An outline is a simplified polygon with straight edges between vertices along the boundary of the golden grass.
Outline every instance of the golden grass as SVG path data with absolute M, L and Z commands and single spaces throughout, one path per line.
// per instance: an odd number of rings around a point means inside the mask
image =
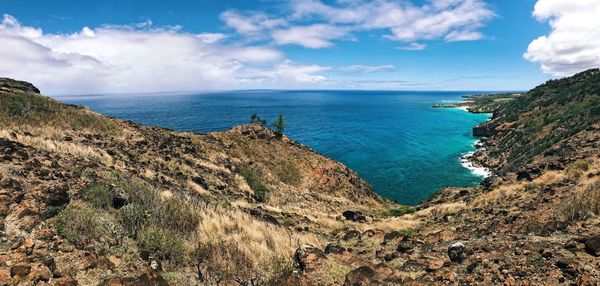
M 198 228 L 198 241 L 205 243 L 230 242 L 238 244 L 241 251 L 248 260 L 249 265 L 244 266 L 259 272 L 269 273 L 275 261 L 282 259 L 286 260 L 290 260 L 297 248 L 301 245 L 306 244 L 310 244 L 321 248 L 324 242 L 314 234 L 306 233 L 298 233 L 290 231 L 286 228 L 273 225 L 259 220 L 239 210 L 231 208 L 229 209 L 208 207 L 200 210 L 201 214 L 200 222 Z
M 112 163 L 112 157 L 102 150 L 79 144 L 49 139 L 45 136 L 35 136 L 19 135 L 15 138 L 10 137 L 10 131 L 4 129 L 0 131 L 0 137 L 11 138 L 11 139 L 24 145 L 43 150 L 64 155 L 71 155 L 83 159 L 88 159 L 104 163 L 104 164 L 108 165 Z M 52 134 L 55 132 L 47 131 Z

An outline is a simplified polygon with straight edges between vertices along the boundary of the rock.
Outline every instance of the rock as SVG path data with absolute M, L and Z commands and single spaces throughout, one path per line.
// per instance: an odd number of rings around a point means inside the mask
M 52 277 L 53 276 L 52 272 L 48 267 L 44 265 L 39 266 L 32 269 L 30 274 L 28 275 L 30 276 L 32 280 L 39 281 L 49 281 Z
M 325 254 L 319 249 L 309 244 L 305 244 L 298 248 L 295 253 L 294 258 L 298 269 L 303 272 L 307 272 L 312 271 L 317 269 L 321 266 L 322 260 L 326 259 Z
M 448 247 L 448 255 L 451 261 L 454 262 L 460 263 L 464 260 L 465 256 L 465 252 L 466 248 L 464 244 L 460 242 L 458 242 L 453 244 Z
M 347 210 L 342 213 L 342 215 L 345 219 L 354 221 L 358 222 L 362 222 L 366 221 L 366 217 L 359 211 L 355 211 Z
M 590 254 L 596 256 L 600 256 L 600 235 L 589 238 L 584 241 L 585 246 L 585 250 Z
M 119 209 L 129 204 L 129 196 L 126 191 L 120 188 L 118 188 L 113 190 L 112 208 Z
M 11 280 L 10 273 L 8 270 L 0 269 L 0 281 L 7 281 Z M 4 283 L 6 282 L 1 282 Z
M 441 259 L 437 260 L 432 260 L 427 263 L 425 270 L 429 272 L 432 272 L 437 270 L 443 267 L 445 262 Z
M 10 269 L 10 276 L 13 277 L 17 276 L 21 277 L 24 277 L 28 275 L 31 271 L 31 266 L 26 264 L 16 264 L 18 265 L 13 265 Z
M 384 236 L 384 242 L 389 242 L 387 241 L 393 240 L 403 235 L 400 232 L 396 231 L 391 231 L 393 232 L 386 233 Z
M 327 245 L 324 250 L 325 254 L 341 254 L 345 252 L 346 250 L 345 248 L 337 244 L 331 243 Z
M 532 180 L 538 177 L 543 173 L 542 169 L 536 166 L 527 166 L 523 169 L 518 171 L 517 174 L 517 180 Z
M 396 249 L 397 251 L 401 253 L 405 253 L 413 249 L 413 246 L 411 242 L 410 241 L 406 241 L 402 240 L 404 241 L 400 241 Z
M 62 277 L 55 280 L 54 281 L 55 285 L 58 286 L 77 286 L 78 284 L 78 283 L 75 279 L 68 277 Z
M 473 136 L 478 137 L 489 137 L 495 134 L 495 132 L 494 128 L 485 123 L 483 124 L 478 125 L 474 127 L 473 128 Z
M 108 259 L 115 267 L 121 266 L 120 265 L 122 262 L 123 261 L 119 258 L 115 256 L 109 256 Z
M 359 231 L 355 230 L 349 230 L 344 236 L 342 239 L 346 241 L 354 239 L 356 239 L 360 240 L 361 236 L 361 234 Z
M 71 201 L 70 200 L 68 192 L 68 187 L 61 187 L 61 188 L 50 190 L 45 202 L 47 206 L 62 206 L 67 204 Z
M 376 273 L 373 269 L 367 266 L 362 266 L 353 270 L 347 274 L 345 279 L 344 286 L 367 285 L 374 285 L 373 281 Z

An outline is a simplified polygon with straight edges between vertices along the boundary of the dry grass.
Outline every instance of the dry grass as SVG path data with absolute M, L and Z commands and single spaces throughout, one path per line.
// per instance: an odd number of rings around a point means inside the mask
M 104 163 L 104 164 L 108 165 L 112 163 L 112 157 L 108 155 L 105 151 L 74 143 L 55 140 L 50 138 L 55 132 L 48 130 L 44 131 L 47 135 L 35 136 L 20 135 L 16 138 L 12 138 L 9 131 L 5 129 L 0 131 L 0 137 L 9 138 L 24 145 L 43 150 L 53 153 L 57 153 L 63 155 L 69 155 L 83 159 L 88 159 Z
M 290 232 L 286 228 L 275 226 L 265 222 L 259 221 L 242 211 L 230 208 L 203 208 L 201 212 L 201 220 L 198 227 L 197 247 L 195 252 L 198 256 L 198 262 L 206 272 L 204 276 L 214 282 L 221 280 L 262 281 L 270 279 L 279 272 L 283 271 L 281 265 L 291 265 L 291 258 L 295 250 L 302 244 L 311 244 L 321 248 L 323 243 L 315 234 L 310 234 Z
M 461 202 L 456 202 L 440 204 L 432 206 L 428 208 L 418 211 L 411 215 L 406 216 L 405 220 L 410 218 L 411 216 L 415 218 L 440 217 L 445 215 L 452 214 L 459 212 L 467 207 L 464 202 L 460 201 Z
M 600 215 L 600 182 L 597 182 L 590 185 L 584 186 L 573 192 L 573 194 L 567 197 L 560 209 L 560 215 L 568 221 L 580 220 L 584 220 Z

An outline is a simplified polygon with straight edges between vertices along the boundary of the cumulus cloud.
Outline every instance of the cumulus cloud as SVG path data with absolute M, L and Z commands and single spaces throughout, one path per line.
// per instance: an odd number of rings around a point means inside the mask
M 332 40 L 341 38 L 346 36 L 346 32 L 345 29 L 330 25 L 320 24 L 313 24 L 315 25 L 303 26 L 295 26 L 288 29 L 278 30 L 273 31 L 272 35 L 274 42 L 280 45 L 294 44 L 309 48 L 316 49 L 329 47 L 333 46 Z
M 572 1 L 550 0 L 538 0 L 535 6 L 533 14 L 536 19 L 550 24 L 551 32 L 532 41 L 524 55 L 527 60 L 540 64 L 544 73 L 556 76 L 568 76 L 583 70 L 600 66 L 600 0 L 584 0 Z
M 374 65 L 376 66 L 368 65 L 349 65 L 351 66 L 347 66 L 339 68 L 339 70 L 343 72 L 354 73 L 364 73 L 362 74 L 371 73 L 376 73 L 393 71 L 396 67 L 393 65 Z
M 79 32 L 68 34 L 47 34 L 41 29 L 22 25 L 13 16 L 5 15 L 0 25 L 0 75 L 30 81 L 36 84 L 47 94 L 73 94 L 115 92 L 155 92 L 160 91 L 250 88 L 257 75 L 262 79 L 260 87 L 273 87 L 325 80 L 324 76 L 316 74 L 328 68 L 315 65 L 298 63 L 287 60 L 281 51 L 263 46 L 243 46 L 220 43 L 227 36 L 219 34 L 194 34 L 182 32 L 178 26 L 153 28 L 150 22 L 125 26 L 104 26 L 96 28 L 83 27 Z

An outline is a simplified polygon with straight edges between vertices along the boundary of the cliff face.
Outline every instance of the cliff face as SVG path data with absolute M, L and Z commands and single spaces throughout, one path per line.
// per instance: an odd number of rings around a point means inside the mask
M 379 198 L 356 173 L 286 137 L 277 140 L 273 132 L 257 124 L 235 127 L 228 131 L 205 134 L 179 132 L 108 118 L 80 106 L 66 105 L 40 95 L 32 85 L 0 78 L 0 285 L 47 283 L 51 285 L 328 285 L 512 284 L 549 285 L 562 284 L 593 285 L 599 282 L 600 228 L 600 176 L 598 104 L 600 80 L 597 69 L 567 79 L 552 81 L 523 95 L 476 96 L 468 100 L 471 111 L 494 111 L 492 120 L 485 124 L 485 148 L 474 157 L 497 173 L 476 188 L 450 188 L 439 191 L 430 201 L 414 208 L 401 207 Z

